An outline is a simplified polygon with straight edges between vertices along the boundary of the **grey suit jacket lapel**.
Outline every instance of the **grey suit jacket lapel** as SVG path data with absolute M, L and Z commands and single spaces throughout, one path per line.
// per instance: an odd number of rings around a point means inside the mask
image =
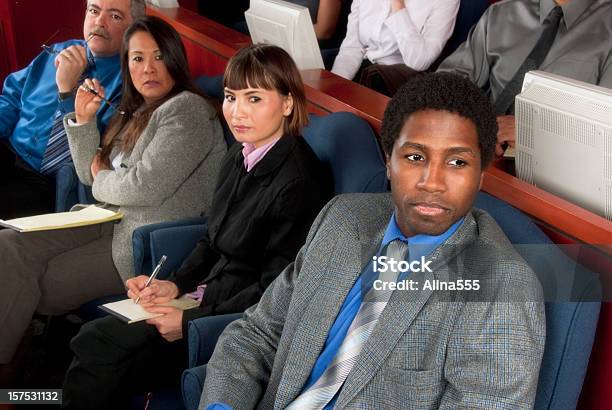
M 387 216 L 381 218 L 379 224 L 369 226 L 362 224 L 358 224 L 358 237 L 335 245 L 339 249 L 333 255 L 342 255 L 342 260 L 333 257 L 314 279 L 321 283 L 311 296 L 304 300 L 303 309 L 304 313 L 294 335 L 281 378 L 275 402 L 275 408 L 284 408 L 300 394 L 322 349 L 330 329 L 338 314 L 341 306 L 356 280 L 372 257 L 378 250 L 392 210 L 390 208 Z
M 474 239 L 475 220 L 469 212 L 464 222 L 453 236 L 442 246 L 438 247 L 428 259 L 432 261 L 431 268 L 433 272 L 421 273 L 411 273 L 410 278 L 418 282 L 420 291 L 394 291 L 380 318 L 379 323 L 375 328 L 360 354 L 357 362 L 349 374 L 336 403 L 336 408 L 343 408 L 361 391 L 383 364 L 388 356 L 432 295 L 433 290 L 423 290 L 422 287 L 425 281 L 435 279 L 448 280 L 448 270 L 444 268 L 446 263 L 462 251 Z

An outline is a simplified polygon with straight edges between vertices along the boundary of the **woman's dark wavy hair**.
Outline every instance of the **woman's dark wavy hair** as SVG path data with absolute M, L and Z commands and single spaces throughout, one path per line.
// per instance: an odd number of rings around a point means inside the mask
M 426 110 L 439 110 L 457 114 L 471 121 L 476 126 L 481 159 L 481 168 L 484 169 L 492 161 L 495 148 L 498 128 L 496 118 L 489 100 L 480 89 L 465 77 L 450 73 L 426 73 L 414 77 L 401 87 L 389 102 L 384 114 L 381 133 L 381 144 L 386 154 L 390 156 L 394 145 L 405 123 L 413 113 Z
M 108 164 L 111 151 L 115 145 L 120 144 L 122 152 L 128 152 L 132 150 L 142 132 L 146 127 L 153 112 L 166 101 L 181 92 L 188 91 L 204 96 L 192 81 L 184 47 L 180 37 L 173 27 L 161 19 L 153 16 L 146 16 L 134 21 L 125 31 L 120 52 L 122 85 L 122 98 L 119 106 L 127 114 L 123 115 L 117 114 L 113 117 L 103 138 L 101 157 Z M 159 100 L 147 106 L 142 96 L 136 89 L 129 72 L 129 41 L 136 32 L 146 32 L 150 34 L 158 45 L 164 63 L 175 84 L 168 94 Z M 119 136 L 123 136 L 120 143 Z
M 305 93 L 301 75 L 295 63 L 288 53 L 279 47 L 267 44 L 255 44 L 240 49 L 229 61 L 224 74 L 223 86 L 233 90 L 239 90 L 249 88 L 262 88 L 268 90 L 273 90 L 284 96 L 291 94 L 293 101 L 293 110 L 284 122 L 284 134 L 296 136 L 301 135 L 302 129 L 308 125 L 308 117 Z

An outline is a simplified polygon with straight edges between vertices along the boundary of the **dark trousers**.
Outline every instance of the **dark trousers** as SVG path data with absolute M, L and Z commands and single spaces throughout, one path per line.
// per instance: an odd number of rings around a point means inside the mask
M 13 152 L 7 141 L 0 141 L 0 219 L 9 219 L 53 212 L 55 201 L 55 182 L 53 178 L 41 174 L 35 171 L 17 155 Z
M 0 230 L 0 364 L 10 363 L 36 311 L 43 314 L 62 314 L 79 307 L 84 303 L 101 297 L 123 293 L 125 289 L 112 259 L 112 242 L 114 227 L 112 222 L 75 228 L 23 233 L 8 229 Z
M 372 64 L 369 60 L 365 59 L 354 78 L 354 81 L 389 97 L 393 97 L 397 90 L 407 81 L 418 74 L 418 72 L 403 64 L 386 65 L 376 64 Z
M 155 327 L 142 322 L 127 324 L 111 316 L 108 316 L 85 324 L 71 342 L 71 348 L 76 356 L 67 372 L 63 388 L 63 409 L 122 409 L 130 407 L 131 397 L 135 395 L 164 388 L 180 386 L 180 377 L 187 364 L 186 349 L 184 339 L 171 343 L 164 340 Z

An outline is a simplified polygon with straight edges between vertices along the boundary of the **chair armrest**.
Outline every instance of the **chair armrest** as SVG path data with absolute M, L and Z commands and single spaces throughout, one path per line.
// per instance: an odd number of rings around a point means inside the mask
M 197 217 L 153 224 L 145 225 L 135 229 L 132 236 L 134 266 L 136 274 L 151 274 L 154 267 L 159 259 L 157 257 L 165 245 L 169 243 L 171 246 L 171 250 L 175 251 L 181 245 L 185 248 L 190 248 L 187 252 L 191 252 L 195 244 L 202 236 L 205 231 L 206 218 L 201 217 Z M 179 260 L 174 259 L 177 252 L 172 252 L 172 258 L 168 254 L 168 261 L 165 265 L 160 279 L 166 277 L 168 272 L 172 272 L 167 268 L 175 268 L 183 261 L 184 257 Z M 184 230 L 185 237 L 182 236 L 180 231 L 170 231 L 166 233 L 157 233 L 155 236 L 155 254 L 152 253 L 152 247 L 151 236 L 153 232 L 160 231 L 169 228 L 187 227 L 192 225 L 192 228 Z M 199 231 L 199 237 L 193 240 L 194 235 Z M 172 238 L 172 241 L 167 241 L 167 238 Z M 178 252 L 180 254 L 185 252 Z
M 183 399 L 185 406 L 188 410 L 197 410 L 206 374 L 206 365 L 213 353 L 217 340 L 228 324 L 242 317 L 242 313 L 229 314 L 203 317 L 189 322 L 188 327 L 188 336 L 189 368 L 184 371 L 182 375 L 182 389 Z
M 91 187 L 83 184 L 79 181 L 76 171 L 72 163 L 66 163 L 60 167 L 56 173 L 55 181 L 56 183 L 56 190 L 55 197 L 56 199 L 55 212 L 67 212 L 76 204 L 92 204 L 96 202 L 92 194 Z
M 232 322 L 242 317 L 242 313 L 234 313 L 221 315 L 202 317 L 189 322 L 188 327 L 188 340 L 189 362 L 189 367 L 194 367 L 208 362 L 214 350 L 217 340 L 227 325 Z
M 561 303 L 546 303 L 546 319 L 547 323 L 546 346 L 541 365 L 536 397 L 533 409 L 557 409 L 566 410 L 575 409 L 579 399 L 587 369 L 592 348 L 594 341 L 601 304 L 597 302 L 565 302 Z
M 206 365 L 203 365 L 188 369 L 183 372 L 181 381 L 183 402 L 187 410 L 197 410 L 201 396 L 206 375 Z
M 76 204 L 78 200 L 77 187 L 79 182 L 73 164 L 68 163 L 61 166 L 56 173 L 55 181 L 56 185 L 55 194 L 55 212 L 68 212 L 72 206 Z

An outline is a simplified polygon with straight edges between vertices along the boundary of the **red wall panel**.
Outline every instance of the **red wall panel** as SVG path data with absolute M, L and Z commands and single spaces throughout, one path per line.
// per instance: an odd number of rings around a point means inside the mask
M 9 72 L 14 71 L 27 65 L 31 59 L 41 51 L 41 44 L 57 31 L 60 31 L 49 41 L 56 42 L 74 38 L 82 38 L 82 27 L 86 4 L 85 0 L 0 0 L 0 21 L 2 25 L 2 39 L 0 43 L 0 55 L 7 56 L 7 68 Z M 0 69 L 4 68 L 0 63 Z
M 12 10 L 13 2 L 9 2 L 8 0 L 0 0 L 0 81 L 3 82 L 6 75 L 12 71 L 17 65 L 14 46 L 13 48 L 12 46 L 14 42 L 13 31 L 13 15 Z
M 65 40 L 83 37 L 82 30 L 86 0 L 46 0 L 42 2 L 38 0 L 17 0 L 14 7 L 15 35 L 17 42 L 17 61 L 20 67 L 28 64 L 31 59 L 41 51 L 40 45 L 49 39 L 55 32 L 59 30 L 58 34 L 51 39 L 51 43 Z

